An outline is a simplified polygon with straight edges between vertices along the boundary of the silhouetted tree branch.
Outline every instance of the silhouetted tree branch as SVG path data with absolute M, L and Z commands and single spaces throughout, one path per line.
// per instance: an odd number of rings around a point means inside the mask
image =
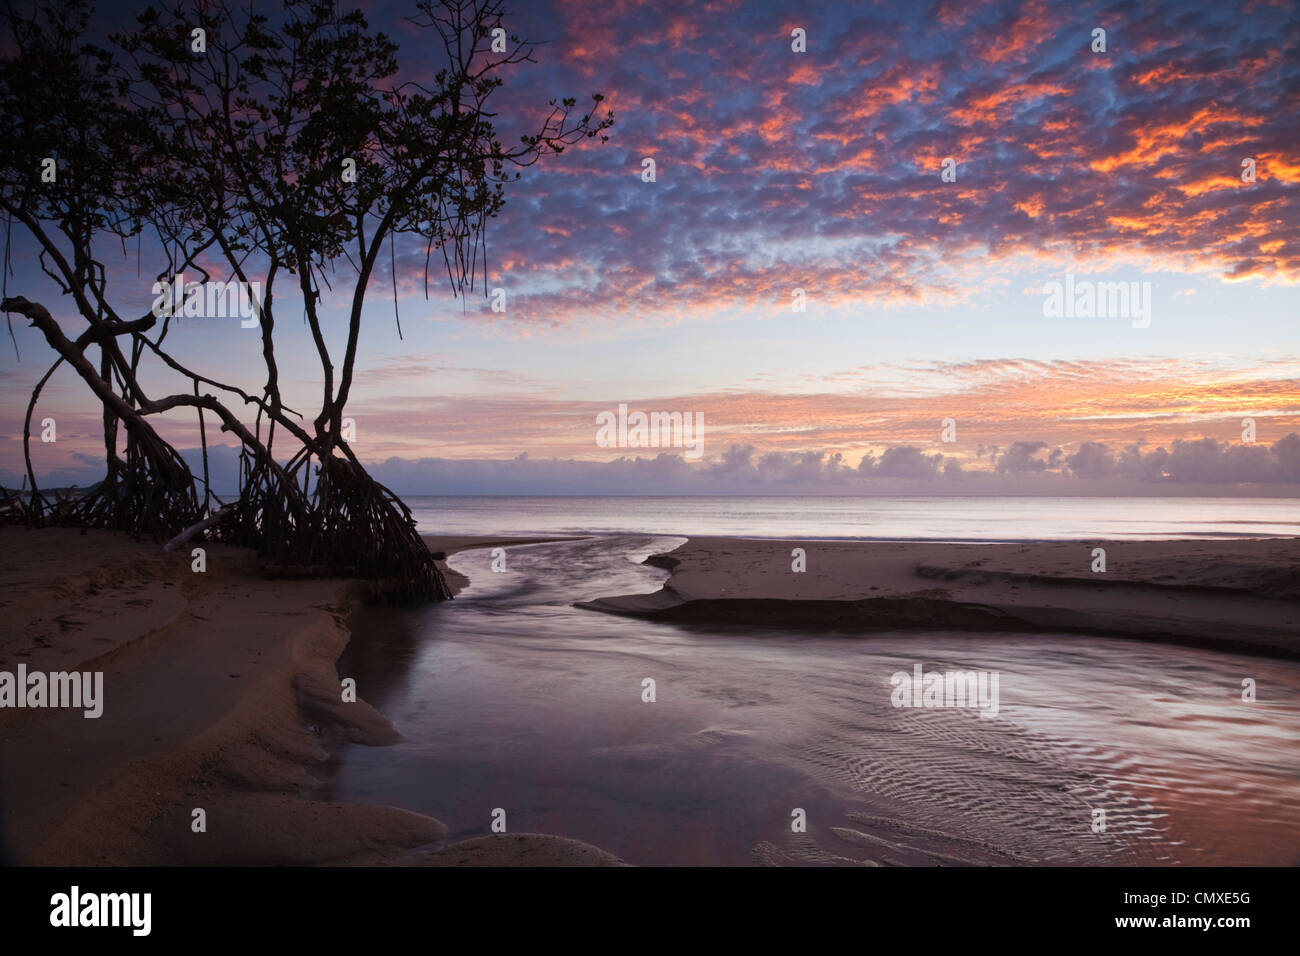
M 8 11 L 12 54 L 0 61 L 0 115 L 10 135 L 0 138 L 0 208 L 34 239 L 43 271 L 69 301 L 86 328 L 69 338 L 46 306 L 14 295 L 0 306 L 30 319 L 59 358 L 33 390 L 26 427 L 45 381 L 61 362 L 73 368 L 103 407 L 107 479 L 81 501 L 74 520 L 168 537 L 208 520 L 213 496 L 148 420 L 177 408 L 195 408 L 206 474 L 208 412 L 241 444 L 241 494 L 208 533 L 256 548 L 270 562 L 393 580 L 399 597 L 449 595 L 402 502 L 371 479 L 342 435 L 342 417 L 354 383 L 366 297 L 385 241 L 419 239 L 428 256 L 439 250 L 453 295 L 467 295 L 486 271 L 485 226 L 505 203 L 505 186 L 524 168 L 581 140 L 604 136 L 613 115 L 578 111 L 574 99 L 553 100 L 540 128 L 511 147 L 500 142 L 489 105 L 510 66 L 532 60 L 533 46 L 512 36 L 505 52 L 492 51 L 492 35 L 502 24 L 501 0 L 422 0 L 411 20 L 430 29 L 440 49 L 428 79 L 397 81 L 397 45 L 331 0 L 286 0 L 274 17 L 226 0 L 174 0 L 145 8 L 135 28 L 100 47 L 91 36 L 92 11 L 86 0 L 46 1 L 29 14 Z M 175 314 L 135 311 L 139 296 L 111 291 L 101 246 L 151 236 L 161 251 L 155 278 L 164 283 L 185 271 L 208 281 L 214 258 L 227 280 L 260 285 L 261 381 L 250 387 L 220 381 L 178 360 L 165 345 Z M 276 346 L 276 312 L 286 298 L 301 305 L 323 377 L 320 408 L 309 423 L 283 402 Z M 347 338 L 340 358 L 329 351 L 322 291 L 342 284 L 347 301 Z M 142 385 L 142 371 L 161 367 L 189 381 L 184 389 L 152 399 Z M 49 517 L 28 458 L 31 521 Z M 296 443 L 282 465 L 273 451 L 277 429 Z M 232 397 L 256 413 L 252 427 L 239 418 Z M 43 177 L 47 157 L 56 159 L 56 178 Z

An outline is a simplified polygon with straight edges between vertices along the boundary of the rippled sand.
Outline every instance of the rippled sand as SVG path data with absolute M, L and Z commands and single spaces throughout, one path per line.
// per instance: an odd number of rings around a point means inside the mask
M 417 612 L 375 612 L 362 619 L 339 675 L 357 677 L 359 693 L 394 721 L 407 739 L 386 749 L 341 745 L 318 796 L 396 805 L 434 814 L 451 827 L 450 841 L 488 833 L 492 809 L 506 808 L 511 832 L 545 832 L 580 839 L 639 864 L 953 865 L 958 864 L 1296 864 L 1300 858 L 1300 664 L 1209 651 L 1074 635 L 899 633 L 812 636 L 777 630 L 690 627 L 613 617 L 573 608 L 572 601 L 658 589 L 666 574 L 639 562 L 681 539 L 621 536 L 507 549 L 507 572 L 493 573 L 488 551 L 461 552 L 449 562 L 473 582 L 454 603 Z M 889 677 L 918 663 L 926 670 L 987 670 L 1000 674 L 1000 713 L 986 720 L 970 709 L 894 708 Z M 1241 702 L 1242 678 L 1256 680 L 1259 700 Z M 791 832 L 794 809 L 806 811 L 807 833 Z M 657 701 L 642 702 L 642 680 L 655 679 Z M 1094 832 L 1094 810 L 1105 810 L 1105 832 Z

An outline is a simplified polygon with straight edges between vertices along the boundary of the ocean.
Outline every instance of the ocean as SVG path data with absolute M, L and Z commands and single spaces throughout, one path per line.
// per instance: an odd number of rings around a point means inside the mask
M 1025 497 L 535 497 L 501 496 L 448 497 L 412 496 L 405 498 L 423 533 L 507 535 L 633 534 L 832 539 L 970 541 L 1010 541 L 1080 539 L 1169 539 L 1300 536 L 1300 498 L 1184 497 L 1177 498 Z

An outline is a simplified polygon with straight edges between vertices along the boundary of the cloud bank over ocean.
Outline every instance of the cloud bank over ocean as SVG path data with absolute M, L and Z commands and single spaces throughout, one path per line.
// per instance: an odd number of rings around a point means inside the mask
M 366 464 L 375 478 L 400 495 L 512 494 L 519 495 L 717 494 L 722 495 L 769 494 L 847 495 L 860 494 L 1267 494 L 1300 495 L 1300 435 L 1292 433 L 1274 443 L 1236 444 L 1207 439 L 1174 441 L 1169 448 L 1133 443 L 1122 448 L 1089 441 L 1070 455 L 1041 441 L 1019 441 L 1008 447 L 979 449 L 986 467 L 965 468 L 957 458 L 911 446 L 895 446 L 850 467 L 839 453 L 757 452 L 753 446 L 732 445 L 719 455 L 692 463 L 679 452 L 626 456 L 605 462 L 519 456 L 509 459 L 391 458 Z M 44 487 L 92 484 L 102 478 L 102 465 L 94 456 L 78 455 L 80 465 L 52 471 L 40 479 Z M 236 486 L 239 459 L 231 447 L 210 448 L 209 465 L 213 489 L 228 492 Z M 19 487 L 23 474 L 0 468 L 0 485 Z M 199 449 L 181 451 L 196 473 L 203 472 Z

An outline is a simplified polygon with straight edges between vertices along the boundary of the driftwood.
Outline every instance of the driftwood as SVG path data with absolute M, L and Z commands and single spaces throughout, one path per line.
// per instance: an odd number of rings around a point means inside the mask
M 163 548 L 164 553 L 170 552 L 184 544 L 196 535 L 202 532 L 228 517 L 234 511 L 230 506 L 226 506 L 199 522 L 192 525 L 166 543 Z

